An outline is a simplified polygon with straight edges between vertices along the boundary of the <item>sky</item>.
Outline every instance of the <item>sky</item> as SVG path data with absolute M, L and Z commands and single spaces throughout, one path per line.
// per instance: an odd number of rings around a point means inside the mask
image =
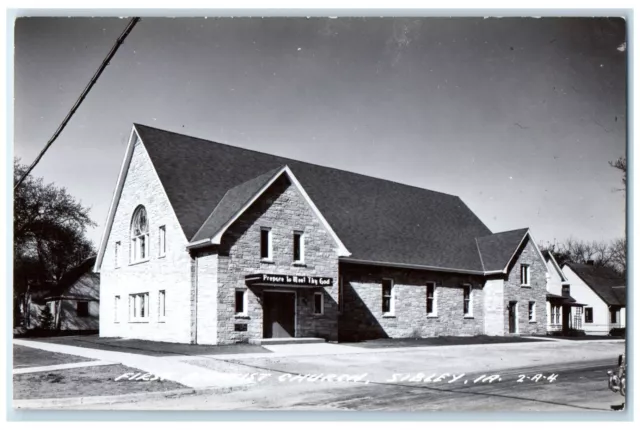
M 493 232 L 529 227 L 537 243 L 561 242 L 570 237 L 585 240 L 611 240 L 625 235 L 625 201 L 620 172 L 607 163 L 626 154 L 627 122 L 627 61 L 625 21 L 618 19 L 592 18 L 411 18 L 143 18 L 131 33 L 68 125 L 32 173 L 65 188 L 88 208 L 97 226 L 88 231 L 89 238 L 98 246 L 133 122 L 228 144 L 364 174 L 459 196 Z M 14 155 L 29 165 L 55 131 L 129 20 L 114 18 L 20 18 L 15 22 Z

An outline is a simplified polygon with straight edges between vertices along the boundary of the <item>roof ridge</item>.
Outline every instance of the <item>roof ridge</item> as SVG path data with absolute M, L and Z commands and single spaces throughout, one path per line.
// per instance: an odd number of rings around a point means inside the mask
M 287 165 L 284 165 L 277 168 L 269 170 L 246 181 L 240 183 L 233 187 L 227 189 L 225 193 L 205 220 L 189 241 L 191 243 L 198 235 L 207 224 L 212 217 L 230 192 L 235 189 L 245 184 L 267 174 L 273 172 L 269 177 L 269 179 L 273 178 L 277 174 Z
M 473 239 L 475 239 L 476 247 L 477 248 L 480 259 L 481 265 L 483 272 L 486 272 L 483 260 L 482 255 L 478 242 L 478 238 L 477 237 Z
M 140 126 L 168 133 L 199 140 L 209 143 L 230 147 L 264 155 L 273 156 L 287 160 L 310 165 L 343 172 L 353 175 L 360 176 L 377 180 L 391 183 L 407 187 L 415 188 L 424 191 L 440 194 L 446 196 L 460 199 L 462 201 L 458 195 L 443 192 L 404 183 L 394 180 L 377 177 L 334 167 L 314 163 L 271 153 L 256 150 L 220 142 L 177 132 L 137 123 L 133 123 L 134 126 Z
M 530 229 L 527 227 L 523 228 L 515 229 L 504 231 L 498 232 L 494 232 L 488 235 L 484 236 L 480 236 L 475 239 L 481 238 L 480 239 L 496 235 L 501 234 L 511 233 L 521 231 L 526 231 Z

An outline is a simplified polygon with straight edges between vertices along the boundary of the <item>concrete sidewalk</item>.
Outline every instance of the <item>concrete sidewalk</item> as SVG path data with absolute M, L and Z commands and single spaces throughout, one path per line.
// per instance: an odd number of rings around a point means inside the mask
M 140 370 L 183 385 L 192 388 L 223 388 L 244 386 L 252 382 L 231 374 L 214 371 L 175 360 L 136 354 L 77 347 L 59 344 L 31 341 L 20 339 L 14 339 L 12 344 L 43 350 L 67 354 L 120 364 Z

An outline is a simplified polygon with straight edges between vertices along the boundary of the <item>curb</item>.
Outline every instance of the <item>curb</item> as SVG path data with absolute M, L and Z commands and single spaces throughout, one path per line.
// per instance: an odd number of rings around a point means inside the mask
M 219 394 L 223 394 L 247 389 L 251 384 L 236 386 L 180 389 L 165 391 L 125 394 L 123 395 L 99 396 L 95 396 L 68 398 L 30 399 L 13 400 L 13 409 L 52 409 L 67 408 L 76 406 L 93 405 L 99 405 L 132 402 L 133 403 L 138 401 L 180 397 L 192 395 Z

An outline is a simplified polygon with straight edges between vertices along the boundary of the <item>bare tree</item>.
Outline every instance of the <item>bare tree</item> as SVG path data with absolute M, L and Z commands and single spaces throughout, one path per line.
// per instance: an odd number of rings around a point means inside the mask
M 626 191 L 627 177 L 627 162 L 626 157 L 621 157 L 617 160 L 613 161 L 609 161 L 610 166 L 611 166 L 621 171 L 623 174 L 622 180 L 623 184 L 623 189 L 619 189 L 619 191 Z

